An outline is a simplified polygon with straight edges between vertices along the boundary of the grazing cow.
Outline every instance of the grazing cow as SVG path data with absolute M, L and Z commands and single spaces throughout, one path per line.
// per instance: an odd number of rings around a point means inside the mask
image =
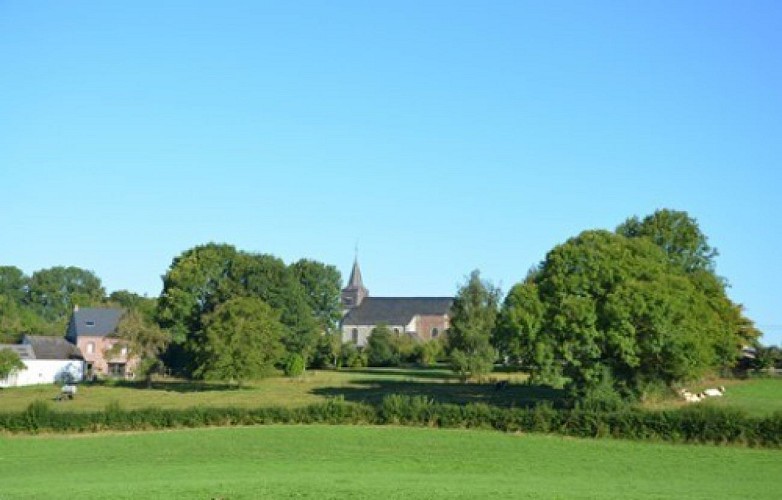
M 704 392 L 706 396 L 715 397 L 719 397 L 723 396 L 725 392 L 725 387 L 721 386 L 717 388 L 710 388 L 705 390 Z

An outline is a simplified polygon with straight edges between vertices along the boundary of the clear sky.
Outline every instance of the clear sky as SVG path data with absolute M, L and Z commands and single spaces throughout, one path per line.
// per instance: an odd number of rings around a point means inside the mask
M 663 207 L 689 211 L 720 252 L 717 271 L 732 283 L 729 293 L 767 333 L 766 342 L 782 344 L 782 314 L 780 301 L 782 232 L 782 6 L 778 1 L 565 2 L 347 1 L 291 2 L 55 1 L 0 1 L 0 264 L 17 266 L 28 272 L 56 265 L 75 265 L 96 271 L 106 287 L 156 295 L 172 258 L 194 245 L 214 241 L 278 256 L 289 262 L 306 257 L 337 265 L 347 276 L 357 242 L 365 283 L 373 295 L 450 295 L 472 268 L 507 290 L 555 245 L 588 228 L 612 229 L 630 215 L 643 216 Z

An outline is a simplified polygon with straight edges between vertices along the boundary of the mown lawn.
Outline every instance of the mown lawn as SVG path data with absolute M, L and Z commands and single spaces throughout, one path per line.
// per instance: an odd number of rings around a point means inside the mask
M 384 427 L 298 426 L 189 430 L 166 432 L 78 436 L 0 437 L 2 481 L 1 498 L 27 498 L 362 498 L 416 498 L 429 499 L 490 498 L 595 498 L 640 499 L 663 498 L 712 499 L 729 498 L 777 499 L 782 485 L 782 452 L 774 450 L 654 444 L 607 440 L 580 440 L 549 436 L 525 436 L 482 431 L 444 430 Z

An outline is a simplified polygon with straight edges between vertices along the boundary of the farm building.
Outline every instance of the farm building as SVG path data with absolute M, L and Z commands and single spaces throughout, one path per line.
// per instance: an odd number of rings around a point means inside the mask
M 25 365 L 25 369 L 13 373 L 4 379 L 0 379 L 0 387 L 10 387 L 78 381 L 82 381 L 84 374 L 84 361 L 78 348 L 61 337 L 34 336 L 26 335 L 21 344 L 11 345 L 0 345 L 0 349 L 9 349 L 15 351 Z

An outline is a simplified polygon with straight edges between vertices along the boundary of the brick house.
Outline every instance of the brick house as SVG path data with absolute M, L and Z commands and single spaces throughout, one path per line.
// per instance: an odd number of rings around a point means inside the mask
M 371 332 L 377 325 L 384 324 L 393 332 L 400 335 L 407 335 L 417 341 L 422 342 L 438 338 L 445 334 L 449 327 L 450 309 L 453 303 L 453 297 L 371 297 L 368 290 L 364 287 L 361 273 L 357 260 L 353 266 L 348 284 L 342 291 L 342 303 L 345 313 L 340 324 L 343 342 L 352 342 L 360 347 L 364 347 Z
M 121 342 L 116 335 L 116 330 L 123 312 L 120 308 L 80 308 L 76 306 L 71 317 L 66 335 L 66 340 L 78 347 L 82 354 L 86 365 L 86 373 L 98 375 L 115 377 L 132 378 L 139 361 L 135 358 L 129 358 L 126 347 L 121 347 L 119 353 L 110 356 L 109 351 Z

